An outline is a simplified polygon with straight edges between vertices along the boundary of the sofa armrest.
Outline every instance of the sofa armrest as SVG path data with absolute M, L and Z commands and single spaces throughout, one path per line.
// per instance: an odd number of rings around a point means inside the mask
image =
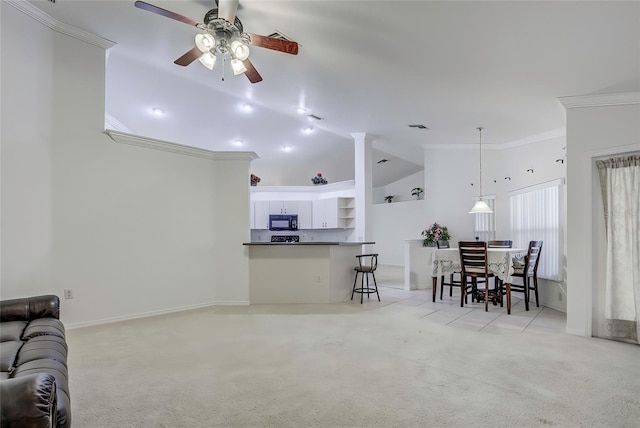
M 4 428 L 46 428 L 55 427 L 57 414 L 56 385 L 54 376 L 50 374 L 41 373 L 15 378 L 0 380 L 0 395 L 2 399 L 0 406 L 0 425 Z
M 52 295 L 43 295 L 31 297 L 0 301 L 0 322 L 11 321 L 30 321 L 38 318 L 51 317 L 59 319 L 60 303 L 58 296 Z

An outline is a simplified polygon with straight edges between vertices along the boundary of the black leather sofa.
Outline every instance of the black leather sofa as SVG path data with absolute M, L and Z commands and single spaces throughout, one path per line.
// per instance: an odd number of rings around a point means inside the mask
M 0 427 L 5 428 L 66 428 L 71 426 L 71 416 L 67 361 L 67 348 L 64 326 L 59 319 L 60 303 L 59 298 L 53 294 L 34 297 L 0 301 Z

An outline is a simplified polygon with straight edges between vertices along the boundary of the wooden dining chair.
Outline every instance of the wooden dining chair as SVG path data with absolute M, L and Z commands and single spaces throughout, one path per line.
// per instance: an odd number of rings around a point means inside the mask
M 461 279 L 461 271 L 455 271 L 449 275 L 449 282 L 445 282 L 445 277 L 443 274 L 441 277 L 441 281 L 440 300 L 444 299 L 443 298 L 443 291 L 445 286 L 448 285 L 450 288 L 450 298 L 452 294 L 453 287 L 461 287 L 462 282 Z M 446 249 L 450 248 L 450 243 L 446 240 L 438 240 L 436 243 L 438 249 Z M 456 274 L 460 275 L 460 280 L 455 280 L 453 276 Z
M 489 279 L 495 275 L 488 271 L 487 243 L 482 241 L 461 241 L 458 243 L 459 249 L 462 272 L 461 280 L 462 280 L 461 306 L 464 306 L 467 294 L 472 293 L 472 303 L 475 297 L 483 297 L 485 304 L 485 311 L 488 311 L 488 304 L 490 297 L 497 300 L 497 289 L 490 290 L 489 283 Z M 478 285 L 483 285 L 482 296 L 480 296 Z M 471 285 L 467 286 L 467 281 L 470 277 Z M 481 283 L 479 279 L 483 280 Z
M 512 277 L 518 277 L 523 278 L 523 284 L 511 284 L 511 291 L 524 292 L 525 308 L 527 312 L 529 309 L 530 292 L 532 287 L 535 293 L 536 305 L 539 308 L 539 299 L 537 279 L 537 272 L 543 241 L 530 241 L 527 253 L 523 263 L 513 263 L 514 271 Z

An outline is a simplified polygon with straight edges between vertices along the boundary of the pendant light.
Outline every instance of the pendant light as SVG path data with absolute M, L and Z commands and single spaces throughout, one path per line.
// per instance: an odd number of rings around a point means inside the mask
M 474 206 L 472 208 L 469 212 L 471 214 L 489 213 L 493 213 L 493 211 L 486 203 L 483 199 L 482 190 L 482 133 L 483 127 L 477 127 L 479 133 L 480 147 L 479 151 L 480 153 L 479 157 L 480 187 L 480 193 L 479 200 L 475 202 Z

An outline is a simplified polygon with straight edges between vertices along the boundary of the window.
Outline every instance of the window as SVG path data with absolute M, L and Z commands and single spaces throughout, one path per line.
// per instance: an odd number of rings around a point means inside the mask
M 480 241 L 485 241 L 494 240 L 496 232 L 495 221 L 495 196 L 484 196 L 483 199 L 494 213 L 489 213 L 475 214 L 474 236 Z M 475 202 L 480 199 L 476 197 L 471 200 Z
M 527 248 L 530 240 L 543 240 L 543 245 L 539 263 L 538 273 L 539 277 L 557 281 L 563 280 L 561 259 L 562 261 L 563 237 L 561 214 L 562 190 L 563 180 L 557 180 L 509 193 L 511 225 L 511 235 L 515 247 L 522 248 Z

